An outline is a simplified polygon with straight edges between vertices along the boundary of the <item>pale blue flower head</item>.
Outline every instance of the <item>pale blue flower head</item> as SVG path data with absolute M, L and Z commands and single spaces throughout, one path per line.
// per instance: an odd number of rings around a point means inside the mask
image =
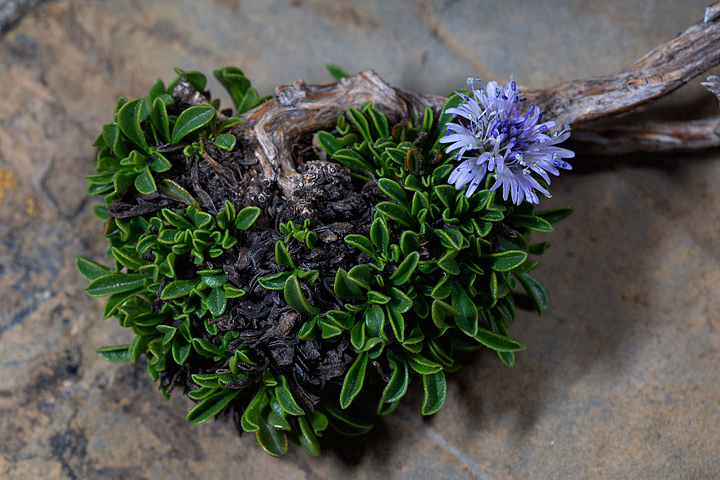
M 490 190 L 495 190 L 501 187 L 504 201 L 510 198 L 514 204 L 519 205 L 525 200 L 532 203 L 538 203 L 537 191 L 549 197 L 547 189 L 537 180 L 536 175 L 549 185 L 551 181 L 548 174 L 559 175 L 559 169 L 573 169 L 564 159 L 574 157 L 574 152 L 557 146 L 571 135 L 568 125 L 562 131 L 547 132 L 556 125 L 554 121 L 542 122 L 542 113 L 533 104 L 525 110 L 521 110 L 523 99 L 519 98 L 520 93 L 514 81 L 507 82 L 504 87 L 493 81 L 477 90 L 474 86 L 475 81 L 471 76 L 466 83 L 471 87 L 473 98 L 458 92 L 465 102 L 454 108 L 447 109 L 446 113 L 452 114 L 454 121 L 446 124 L 448 132 L 439 142 L 447 144 L 446 153 L 454 152 L 454 159 L 460 162 L 450 175 L 448 182 L 459 189 L 468 184 L 466 196 L 470 197 L 482 183 L 489 171 L 493 172 L 495 181 Z

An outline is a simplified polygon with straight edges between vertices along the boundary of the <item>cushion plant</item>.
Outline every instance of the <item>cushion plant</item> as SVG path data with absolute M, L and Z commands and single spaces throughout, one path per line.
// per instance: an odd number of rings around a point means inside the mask
M 270 455 L 284 455 L 290 442 L 302 445 L 310 454 L 320 454 L 319 438 L 329 426 L 346 436 L 366 433 L 372 427 L 364 407 L 370 402 L 380 415 L 393 412 L 414 380 L 423 384 L 422 414 L 437 413 L 446 399 L 446 374 L 461 368 L 457 353 L 485 347 L 496 351 L 501 362 L 512 367 L 523 344 L 507 335 L 516 317 L 516 297 L 524 294 L 539 314 L 548 307 L 548 293 L 530 273 L 538 263 L 527 256 L 542 254 L 548 243 L 530 243 L 529 232 L 551 232 L 551 224 L 570 214 L 569 207 L 536 212 L 537 193 L 548 194 L 548 173 L 557 174 L 573 153 L 556 145 L 568 137 L 567 129 L 548 135 L 555 123 L 542 121 L 537 108 L 524 108 L 514 82 L 486 86 L 452 94 L 444 107 L 394 111 L 379 103 L 358 100 L 321 127 L 295 136 L 291 151 L 280 152 L 292 161 L 291 167 L 261 161 L 252 153 L 256 140 L 246 125 L 266 115 L 271 103 L 297 113 L 291 90 L 279 90 L 274 98 L 260 97 L 239 68 L 227 68 L 213 72 L 234 101 L 235 110 L 222 110 L 206 89 L 206 77 L 199 72 L 182 72 L 168 85 L 156 80 L 144 98 L 118 100 L 112 122 L 104 125 L 94 144 L 99 150 L 87 194 L 105 196 L 94 212 L 104 221 L 110 267 L 79 256 L 77 264 L 90 296 L 106 297 L 104 317 L 113 317 L 136 334 L 131 344 L 99 348 L 100 356 L 114 362 L 136 362 L 144 355 L 148 372 L 166 398 L 178 385 L 196 404 L 186 416 L 193 423 L 202 423 L 224 412 L 234 414 L 241 431 L 254 433 L 256 441 Z M 331 70 L 342 85 L 347 75 L 335 66 Z M 294 180 L 282 182 L 285 169 Z

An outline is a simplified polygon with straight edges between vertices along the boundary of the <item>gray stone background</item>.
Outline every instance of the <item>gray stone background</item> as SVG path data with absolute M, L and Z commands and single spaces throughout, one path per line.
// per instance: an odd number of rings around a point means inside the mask
M 416 389 L 398 412 L 381 419 L 371 436 L 329 446 L 319 459 L 296 449 L 279 461 L 266 456 L 247 436 L 238 438 L 232 426 L 218 421 L 192 427 L 183 419 L 192 402 L 178 394 L 165 403 L 141 365 L 111 365 L 96 357 L 96 347 L 127 342 L 130 336 L 112 320 L 101 320 L 102 301 L 84 296 L 85 283 L 73 269 L 77 253 L 101 260 L 105 244 L 84 192 L 95 153 L 90 144 L 120 96 L 142 96 L 155 78 L 173 79 L 172 66 L 207 71 L 227 65 L 241 66 L 263 95 L 300 77 L 311 83 L 328 83 L 325 63 L 337 63 L 350 72 L 373 68 L 392 85 L 440 95 L 463 85 L 467 75 L 503 80 L 513 73 L 518 83 L 536 88 L 567 80 L 611 73 L 703 17 L 705 3 L 699 0 L 518 1 L 512 2 L 339 0 L 79 1 L 3 2 L 0 42 L 0 479 L 217 479 L 221 478 L 396 479 L 475 478 L 483 479 L 720 478 L 720 229 L 720 155 L 717 151 L 686 155 L 637 155 L 605 160 L 576 158 L 574 171 L 552 182 L 554 196 L 544 206 L 572 204 L 577 212 L 546 237 L 553 242 L 537 273 L 551 293 L 551 307 L 543 317 L 522 313 L 511 333 L 528 346 L 512 369 L 503 367 L 493 354 L 481 353 L 450 379 L 447 405 L 430 420 L 419 417 L 421 396 Z M 645 114 L 645 118 L 692 117 L 717 107 L 717 101 L 700 87 L 698 80 Z

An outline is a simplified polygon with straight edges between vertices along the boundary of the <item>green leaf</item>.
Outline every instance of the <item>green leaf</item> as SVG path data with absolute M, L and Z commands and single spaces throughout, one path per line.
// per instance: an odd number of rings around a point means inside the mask
M 165 102 L 160 98 L 155 98 L 152 106 L 151 121 L 153 125 L 162 136 L 165 142 L 169 142 L 171 137 L 170 132 L 169 119 Z
M 112 273 L 110 269 L 86 258 L 79 255 L 76 258 L 76 267 L 81 276 L 86 280 L 90 282 L 98 278 Z
M 93 297 L 97 297 L 132 291 L 143 286 L 145 281 L 148 277 L 144 274 L 130 274 L 112 273 L 98 277 L 89 284 L 85 290 L 87 295 Z
M 340 404 L 341 408 L 346 409 L 361 390 L 363 385 L 368 359 L 368 352 L 361 352 L 358 356 L 350 368 L 346 373 L 340 395 Z
M 428 359 L 417 353 L 405 351 L 404 354 L 409 366 L 415 371 L 420 374 L 425 375 L 436 373 L 442 370 L 442 365 Z
M 259 430 L 261 423 L 259 419 L 260 412 L 264 405 L 266 405 L 268 400 L 267 395 L 265 391 L 265 387 L 261 387 L 250 402 L 241 417 L 241 428 L 247 432 L 255 432 Z
M 173 180 L 168 179 L 164 179 L 159 182 L 158 191 L 162 194 L 186 205 L 194 205 L 198 203 L 190 193 L 183 187 Z
M 366 237 L 362 235 L 356 234 L 350 234 L 344 237 L 344 241 L 348 244 L 353 246 L 359 249 L 375 260 L 379 260 L 380 258 L 372 244 L 370 240 Z
M 365 299 L 365 295 L 356 282 L 350 279 L 347 272 L 343 269 L 339 268 L 336 274 L 334 282 L 334 293 L 340 298 L 344 300 L 361 300 Z
M 190 294 L 199 283 L 201 279 L 196 277 L 195 279 L 185 280 L 176 280 L 169 283 L 162 289 L 160 296 L 161 300 L 169 300 L 178 298 Z
M 332 154 L 332 158 L 341 164 L 346 166 L 352 170 L 365 170 L 372 171 L 373 167 L 369 164 L 367 160 L 358 153 L 348 148 L 343 148 Z
M 217 346 L 206 340 L 197 337 L 192 339 L 192 344 L 196 351 L 200 354 L 207 357 L 217 357 L 228 358 L 232 356 L 229 352 Z
M 447 388 L 445 376 L 441 370 L 433 374 L 423 375 L 423 386 L 424 394 L 421 413 L 424 415 L 432 415 L 441 409 L 445 401 L 447 392 Z
M 328 71 L 333 77 L 337 81 L 343 78 L 351 76 L 347 72 L 337 65 L 333 64 L 325 64 Z
M 172 166 L 171 162 L 163 155 L 156 151 L 151 154 L 151 157 L 153 160 L 150 167 L 154 172 L 160 173 L 169 170 Z
M 136 145 L 147 152 L 149 150 L 149 146 L 145 138 L 141 125 L 141 118 L 143 111 L 144 99 L 138 98 L 125 103 L 118 112 L 118 125 L 123 134 Z
M 297 418 L 300 432 L 299 438 L 301 445 L 312 455 L 319 456 L 321 452 L 319 443 L 315 435 L 307 421 L 304 415 Z
M 348 113 L 350 118 L 355 125 L 363 139 L 372 144 L 373 139 L 370 133 L 369 123 L 364 115 L 359 111 L 352 107 L 348 107 Z
M 189 134 L 198 130 L 208 125 L 214 120 L 216 113 L 215 108 L 208 104 L 203 104 L 190 107 L 182 112 L 178 117 L 174 126 L 171 138 L 171 143 L 179 143 L 180 140 Z
M 414 272 L 419 262 L 419 252 L 410 252 L 400 264 L 395 271 L 388 279 L 390 281 L 395 285 L 402 285 L 408 281 Z
M 403 187 L 396 182 L 388 178 L 380 178 L 377 182 L 378 187 L 390 198 L 402 206 L 405 211 L 410 212 L 410 205 Z
M 284 297 L 289 306 L 300 313 L 308 313 L 312 315 L 316 314 L 321 310 L 317 307 L 309 304 L 303 292 L 298 279 L 294 274 L 287 279 L 284 288 Z
M 342 144 L 330 133 L 326 131 L 319 131 L 315 137 L 318 143 L 325 151 L 328 155 L 332 156 L 336 152 L 342 148 Z
M 459 250 L 467 246 L 467 241 L 463 235 L 461 231 L 451 228 L 444 229 L 435 229 L 434 234 L 439 238 L 442 245 L 444 247 L 447 249 L 452 249 Z
M 251 227 L 260 215 L 261 211 L 258 207 L 253 206 L 249 206 L 244 208 L 238 212 L 236 219 L 234 224 L 235 228 L 242 230 L 246 230 Z
M 353 417 L 327 403 L 321 403 L 322 406 L 328 414 L 328 420 L 333 429 L 345 436 L 354 436 L 366 434 L 372 429 L 373 425 Z
M 236 137 L 231 134 L 226 134 L 225 133 L 217 135 L 214 142 L 218 147 L 227 151 L 231 151 L 235 148 L 236 144 Z
M 511 338 L 497 334 L 489 330 L 483 328 L 479 328 L 478 333 L 473 337 L 480 343 L 491 349 L 502 352 L 513 352 L 522 350 L 526 347 L 520 342 Z
M 172 345 L 172 355 L 175 362 L 179 365 L 183 365 L 189 356 L 191 348 L 191 344 L 181 339 L 175 338 Z
M 107 361 L 114 363 L 118 363 L 131 362 L 132 358 L 130 352 L 130 345 L 120 345 L 118 346 L 101 347 L 96 350 L 100 357 Z
M 275 258 L 277 263 L 291 268 L 297 268 L 291 257 L 283 241 L 282 240 L 278 240 L 275 245 Z
M 485 256 L 492 259 L 492 263 L 491 268 L 496 271 L 501 272 L 509 271 L 515 268 L 524 262 L 527 257 L 527 253 L 520 250 L 508 250 L 510 251 L 499 252 Z
M 385 315 L 382 308 L 376 304 L 370 306 L 365 312 L 364 320 L 365 320 L 367 336 L 370 337 L 380 337 L 385 324 Z
M 385 403 L 392 403 L 398 401 L 406 394 L 410 381 L 410 371 L 408 363 L 403 356 L 398 354 L 392 349 L 388 349 L 387 354 L 388 361 L 392 364 L 394 368 L 387 384 L 382 394 L 382 398 Z
M 377 109 L 371 106 L 366 110 L 371 119 L 379 137 L 384 138 L 390 137 L 390 134 L 387 117 L 381 112 Z
M 203 423 L 216 415 L 232 401 L 242 390 L 233 389 L 224 389 L 219 392 L 209 396 L 200 402 L 188 412 L 186 419 L 193 424 L 197 425 Z
M 271 290 L 283 290 L 285 286 L 287 279 L 292 276 L 292 272 L 288 271 L 284 271 L 282 272 L 278 272 L 269 276 L 259 278 L 258 281 L 262 287 Z
M 134 184 L 139 193 L 146 195 L 148 195 L 157 191 L 157 187 L 150 170 L 150 166 L 146 166 L 142 171 L 135 179 Z
M 549 303 L 549 297 L 547 292 L 543 285 L 527 273 L 516 273 L 514 274 L 529 296 L 535 308 L 539 314 L 543 314 L 547 308 Z
M 386 222 L 383 217 L 378 217 L 373 222 L 370 229 L 370 237 L 375 248 L 378 252 L 387 252 L 390 237 L 388 227 Z
M 206 304 L 211 314 L 215 317 L 222 315 L 225 311 L 227 302 L 223 288 L 220 287 L 212 288 L 212 289 L 206 300 Z
M 389 202 L 380 202 L 376 207 L 379 212 L 403 226 L 407 227 L 411 227 L 411 220 L 408 214 L 404 208 L 397 204 Z
M 295 416 L 300 416 L 305 414 L 304 410 L 300 406 L 294 398 L 289 388 L 287 379 L 282 374 L 280 377 L 281 383 L 275 387 L 275 394 L 279 403 L 288 414 Z
M 530 215 L 521 215 L 515 214 L 508 218 L 514 225 L 536 231 L 543 232 L 552 232 L 553 228 L 548 221 L 538 216 Z
M 213 71 L 214 75 L 231 96 L 236 108 L 243 103 L 244 98 L 251 86 L 251 82 L 247 79 L 242 71 L 236 67 L 226 67 L 222 69 Z
M 469 336 L 474 337 L 478 331 L 478 311 L 476 306 L 467 294 L 465 288 L 460 284 L 456 284 L 452 286 L 451 301 L 452 307 L 461 314 L 454 319 L 459 329 Z
M 568 206 L 562 206 L 554 208 L 535 213 L 535 215 L 542 218 L 548 222 L 552 224 L 562 220 L 566 218 L 573 212 L 573 208 Z
M 263 450 L 268 454 L 274 457 L 280 457 L 287 453 L 288 447 L 288 438 L 285 433 L 263 422 L 261 422 L 256 433 L 256 439 Z

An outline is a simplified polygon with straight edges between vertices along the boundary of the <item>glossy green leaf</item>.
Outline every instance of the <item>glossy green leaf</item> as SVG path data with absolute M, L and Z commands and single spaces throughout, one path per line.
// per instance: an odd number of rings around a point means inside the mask
M 169 283 L 165 286 L 161 292 L 160 297 L 163 300 L 171 300 L 190 294 L 200 281 L 200 277 L 195 279 L 185 280 L 176 280 Z
M 356 152 L 348 148 L 343 148 L 332 154 L 332 158 L 341 164 L 346 166 L 352 170 L 366 170 L 371 171 L 374 169 L 363 156 Z
M 474 303 L 467 294 L 465 288 L 460 284 L 456 284 L 452 286 L 451 299 L 451 306 L 461 314 L 454 319 L 459 329 L 469 336 L 474 337 L 478 331 L 478 309 Z
M 340 406 L 344 409 L 348 407 L 360 391 L 362 388 L 365 377 L 366 369 L 368 361 L 368 356 L 367 352 L 361 352 L 358 356 L 350 368 L 346 373 L 340 395 Z
M 135 187 L 140 194 L 148 195 L 157 191 L 157 187 L 151 172 L 150 170 L 150 166 L 146 166 L 139 175 L 135 178 L 134 183 Z
M 344 241 L 348 244 L 353 246 L 359 249 L 375 260 L 381 259 L 373 246 L 372 242 L 366 237 L 362 235 L 354 234 L 350 234 L 344 237 Z
M 132 274 L 112 273 L 98 277 L 89 284 L 85 290 L 87 295 L 93 297 L 97 297 L 104 296 L 131 291 L 142 287 L 145 281 L 148 277 L 143 274 Z
M 171 138 L 170 133 L 170 126 L 169 119 L 165 102 L 160 98 L 155 98 L 152 105 L 151 121 L 153 125 L 162 136 L 162 138 L 165 142 L 169 142 Z
M 328 155 L 332 156 L 334 153 L 342 148 L 342 144 L 330 133 L 326 131 L 319 131 L 315 137 L 317 142 L 325 151 Z
M 317 314 L 320 310 L 319 308 L 310 304 L 303 293 L 299 280 L 296 276 L 292 275 L 287 280 L 283 290 L 285 299 L 289 306 L 300 313 L 308 313 L 313 315 Z
M 206 300 L 206 304 L 211 314 L 215 317 L 222 315 L 225 311 L 227 303 L 227 300 L 223 288 L 219 287 L 211 288 L 211 291 Z
M 551 224 L 562 220 L 568 217 L 573 212 L 573 208 L 568 206 L 561 206 L 535 213 L 537 216 L 542 218 Z
M 261 422 L 260 419 L 260 412 L 262 408 L 268 401 L 265 391 L 265 387 L 261 387 L 259 391 L 255 395 L 246 408 L 241 417 L 241 426 L 244 431 L 249 432 L 254 432 L 259 431 Z
M 198 203 L 192 195 L 183 187 L 173 180 L 167 179 L 163 179 L 158 184 L 158 191 L 163 195 L 173 199 L 186 205 L 194 205 Z
M 185 341 L 181 338 L 174 338 L 172 346 L 172 355 L 175 362 L 179 365 L 183 365 L 189 356 L 191 349 L 191 344 Z
M 328 415 L 327 417 L 330 424 L 336 431 L 346 436 L 353 436 L 362 435 L 369 432 L 373 426 L 372 424 L 353 417 L 327 403 L 322 403 L 322 406 Z
M 86 280 L 90 282 L 98 278 L 112 273 L 110 269 L 86 258 L 79 255 L 76 258 L 76 267 L 81 276 Z
M 200 354 L 204 356 L 211 357 L 217 357 L 228 358 L 232 356 L 229 352 L 221 348 L 206 340 L 197 337 L 192 339 L 192 344 L 195 350 Z
M 291 257 L 283 241 L 282 240 L 278 240 L 275 245 L 275 259 L 278 264 L 286 266 L 292 268 L 297 268 Z
M 366 333 L 368 337 L 380 337 L 385 324 L 385 315 L 381 306 L 377 305 L 371 305 L 365 312 L 364 319 L 366 326 Z
M 200 402 L 188 412 L 186 419 L 193 424 L 200 424 L 208 420 L 216 415 L 232 401 L 242 390 L 224 389 L 219 392 L 209 396 Z
M 305 416 L 301 416 L 297 419 L 299 427 L 299 439 L 302 446 L 312 455 L 319 456 L 321 452 L 319 442 L 307 421 Z
M 216 113 L 214 107 L 208 104 L 203 104 L 190 107 L 182 112 L 178 117 L 173 128 L 171 139 L 171 143 L 178 143 L 186 136 L 208 125 L 214 120 Z
M 549 297 L 547 291 L 541 283 L 527 273 L 515 273 L 515 276 L 528 294 L 535 308 L 539 314 L 543 314 L 547 308 L 549 303 Z
M 379 217 L 372 222 L 370 230 L 370 238 L 377 252 L 386 252 L 389 244 L 390 236 L 387 224 L 383 217 Z
M 264 288 L 271 290 L 283 290 L 285 286 L 287 279 L 292 276 L 292 271 L 283 271 L 270 275 L 266 277 L 260 277 L 257 282 Z
M 393 273 L 388 279 L 390 281 L 395 285 L 402 285 L 410 279 L 419 263 L 419 252 L 410 252 Z
M 527 253 L 520 250 L 508 250 L 510 251 L 499 252 L 486 256 L 492 259 L 492 269 L 499 272 L 503 272 L 511 270 L 523 263 L 527 257 Z
M 120 345 L 118 346 L 101 347 L 96 350 L 100 357 L 107 361 L 114 363 L 118 363 L 131 362 L 132 358 L 129 349 L 130 345 Z
M 439 364 L 417 353 L 405 351 L 404 354 L 409 366 L 416 372 L 423 375 L 433 374 L 442 370 L 442 365 Z
M 344 269 L 340 268 L 336 274 L 334 282 L 334 293 L 340 298 L 344 300 L 360 300 L 365 299 L 365 295 L 357 283 L 349 278 L 347 273 Z
M 505 336 L 500 335 L 483 328 L 479 328 L 478 332 L 474 338 L 487 347 L 497 351 L 513 352 L 522 350 L 526 347 L 522 343 L 518 341 Z
M 404 357 L 398 354 L 392 349 L 387 349 L 387 357 L 393 368 L 390 378 L 382 394 L 383 401 L 387 403 L 392 403 L 398 401 L 406 394 L 410 381 L 410 369 L 408 364 Z
M 146 152 L 150 149 L 145 137 L 141 125 L 141 117 L 143 112 L 144 100 L 139 98 L 125 103 L 118 112 L 118 125 L 123 134 L 131 141 Z
M 399 224 L 406 227 L 410 227 L 412 222 L 405 209 L 399 205 L 394 203 L 388 202 L 380 202 L 376 207 L 378 211 L 387 217 L 393 220 Z
M 390 133 L 389 129 L 388 120 L 384 114 L 374 107 L 371 106 L 366 110 L 372 121 L 373 126 L 379 137 L 384 138 L 390 137 Z
M 410 205 L 404 188 L 396 182 L 388 178 L 380 178 L 377 182 L 378 187 L 390 198 L 402 206 L 405 211 L 410 212 Z
M 421 412 L 424 415 L 432 415 L 441 409 L 445 401 L 447 393 L 447 388 L 445 376 L 441 370 L 435 373 L 422 376 L 424 394 Z
M 225 133 L 217 135 L 214 142 L 218 147 L 227 151 L 231 151 L 235 148 L 236 144 L 236 137 L 231 134 L 226 134 Z
M 509 218 L 514 225 L 536 231 L 543 232 L 552 232 L 553 228 L 548 221 L 538 216 L 530 215 L 520 215 L 516 214 Z
M 235 228 L 242 230 L 246 230 L 252 226 L 259 216 L 261 212 L 259 208 L 254 206 L 248 206 L 239 211 L 234 224 Z
M 373 139 L 370 133 L 370 129 L 369 124 L 365 116 L 359 111 L 352 107 L 348 107 L 348 114 L 353 123 L 360 133 L 363 139 L 369 142 L 373 142 Z
M 287 453 L 288 447 L 288 437 L 284 432 L 262 422 L 260 422 L 258 430 L 256 432 L 256 439 L 263 450 L 268 454 L 274 457 L 280 457 Z
M 287 413 L 294 416 L 300 416 L 305 414 L 304 410 L 300 406 L 294 398 L 289 387 L 288 382 L 285 376 L 280 376 L 281 383 L 275 387 L 275 394 L 278 402 Z

